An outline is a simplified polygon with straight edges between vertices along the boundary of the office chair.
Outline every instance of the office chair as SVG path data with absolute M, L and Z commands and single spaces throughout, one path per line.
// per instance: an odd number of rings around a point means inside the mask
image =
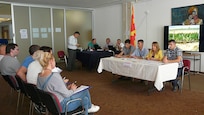
M 12 96 L 12 94 L 13 90 L 17 92 L 18 93 L 17 102 L 16 113 L 18 113 L 19 106 L 20 96 L 20 92 L 21 92 L 18 84 L 15 78 L 15 77 L 8 75 L 2 75 L 4 79 L 9 85 L 11 87 L 11 91 L 10 96 Z
M 66 56 L 64 51 L 61 50 L 57 52 L 59 61 L 64 61 L 67 68 L 67 56 Z
M 62 113 L 62 108 L 58 99 L 53 93 L 48 92 L 41 90 L 38 89 L 38 91 L 42 100 L 42 101 L 45 105 L 49 112 L 53 114 L 54 115 L 75 115 L 80 114 L 84 112 L 84 108 L 81 106 L 76 109 L 72 111 L 68 112 L 67 111 L 68 108 L 67 108 L 70 103 L 76 101 L 80 101 L 82 104 L 82 100 L 79 98 L 72 100 L 68 101 L 66 105 L 67 106 L 66 109 L 65 113 Z
M 38 92 L 38 90 L 36 86 L 36 85 L 28 83 L 23 84 L 25 85 L 25 88 L 27 93 L 30 100 L 29 115 L 33 114 L 34 107 L 38 107 L 37 106 L 42 109 L 42 108 L 46 106 L 42 103 L 42 102 Z M 42 110 L 39 110 L 39 112 L 42 112 Z
M 23 104 L 25 95 L 27 97 L 28 97 L 25 87 L 24 83 L 25 85 L 25 83 L 17 74 L 15 77 L 19 86 L 20 92 L 22 94 L 22 98 L 21 107 Z
M 188 76 L 189 88 L 190 91 L 191 89 L 190 76 L 190 67 L 191 63 L 190 60 L 183 60 L 183 62 L 184 66 L 182 70 L 181 83 L 181 90 L 180 88 L 182 94 L 183 85 L 185 75 L 186 76 Z

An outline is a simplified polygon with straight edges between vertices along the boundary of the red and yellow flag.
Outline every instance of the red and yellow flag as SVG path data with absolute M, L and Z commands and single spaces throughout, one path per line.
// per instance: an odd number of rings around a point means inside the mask
M 134 47 L 136 45 L 135 41 L 136 35 L 135 23 L 134 14 L 134 7 L 135 6 L 131 5 L 131 18 L 130 31 L 130 42 Z

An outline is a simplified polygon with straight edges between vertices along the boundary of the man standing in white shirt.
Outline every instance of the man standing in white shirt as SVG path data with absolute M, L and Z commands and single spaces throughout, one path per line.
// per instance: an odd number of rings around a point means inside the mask
M 73 35 L 69 36 L 68 41 L 68 54 L 69 58 L 68 59 L 68 69 L 67 67 L 68 71 L 72 71 L 73 70 L 76 58 L 76 53 L 77 47 L 79 47 L 80 46 L 77 41 L 77 39 L 80 35 L 80 34 L 77 30 Z

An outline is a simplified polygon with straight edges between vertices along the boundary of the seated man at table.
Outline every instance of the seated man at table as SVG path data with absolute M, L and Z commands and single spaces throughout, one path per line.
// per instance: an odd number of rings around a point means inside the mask
M 162 61 L 163 57 L 163 53 L 159 46 L 158 42 L 152 42 L 152 48 L 148 54 L 147 53 L 146 59 L 148 60 L 161 61 Z
M 106 38 L 106 43 L 103 48 L 105 51 L 110 50 L 112 50 L 108 48 L 111 46 L 113 47 L 113 43 L 111 42 L 110 38 Z
M 92 42 L 91 40 L 88 44 L 88 50 L 94 50 L 101 49 L 99 45 L 96 43 L 96 39 L 94 38 L 93 37 Z
M 120 54 L 117 54 L 114 56 L 119 57 L 130 57 L 130 56 L 134 51 L 135 50 L 134 45 L 133 47 L 130 43 L 130 40 L 128 39 L 126 40 L 125 41 L 125 45 L 122 50 Z
M 116 52 L 114 53 L 119 54 L 121 52 L 124 46 L 124 45 L 121 41 L 121 39 L 117 39 L 116 46 L 115 45 Z
M 176 79 L 171 81 L 172 83 L 173 89 L 172 89 L 175 93 L 180 87 L 180 81 L 177 79 L 179 75 L 180 76 L 182 72 L 183 63 L 182 54 L 182 50 L 176 46 L 176 44 L 175 40 L 170 40 L 168 43 L 168 49 L 167 49 L 164 57 L 163 60 L 164 63 L 178 63 L 178 65 L 179 63 L 177 77 Z
M 139 41 L 138 39 L 138 46 L 135 50 L 131 55 L 132 58 L 140 59 L 144 59 L 147 55 L 148 53 L 148 49 L 146 48 L 144 48 L 144 42 L 141 38 Z

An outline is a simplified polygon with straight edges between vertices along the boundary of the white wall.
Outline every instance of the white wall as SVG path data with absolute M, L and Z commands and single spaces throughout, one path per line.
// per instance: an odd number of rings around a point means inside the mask
M 163 49 L 164 30 L 164 26 L 169 25 L 171 25 L 171 8 L 181 7 L 186 6 L 202 4 L 204 4 L 203 0 L 159 0 L 150 0 L 146 2 L 135 3 L 135 19 L 136 23 L 137 37 L 140 38 L 138 37 L 144 38 L 146 47 L 150 48 L 151 46 L 152 41 L 157 41 L 159 42 L 162 49 Z M 204 72 L 204 66 L 204 61 L 202 57 L 204 57 L 204 53 L 201 53 L 201 63 L 199 61 L 196 61 L 195 64 L 195 70 L 194 69 L 194 62 L 192 58 L 191 61 L 191 70 L 195 71 L 200 71 L 199 70 L 200 63 L 201 65 L 201 72 Z
M 136 39 L 143 39 L 145 42 L 145 47 L 150 48 L 151 46 L 152 41 L 157 41 L 159 42 L 162 49 L 163 49 L 164 29 L 163 29 L 165 25 L 171 25 L 171 8 L 181 7 L 185 6 L 201 4 L 204 4 L 204 0 L 151 0 L 145 0 L 145 2 L 140 2 L 134 3 L 135 9 L 136 35 L 137 33 Z M 121 36 L 122 36 L 122 5 L 116 5 L 112 6 L 95 9 L 94 20 L 93 36 L 97 38 L 99 44 L 105 43 L 104 40 L 106 37 L 110 37 L 114 41 Z M 201 60 L 201 71 L 204 72 L 204 60 Z M 196 70 L 200 70 L 198 68 L 200 63 L 196 64 Z M 201 59 L 204 55 L 202 52 Z M 193 68 L 193 61 L 191 67 Z
M 165 25 L 171 25 L 171 8 L 181 7 L 186 6 L 192 5 L 203 4 L 204 2 L 203 0 L 161 0 L 145 0 L 148 2 L 141 2 L 135 3 L 135 18 L 137 34 L 137 37 L 140 38 L 140 37 L 144 39 L 146 44 L 146 47 L 151 47 L 152 40 L 153 41 L 158 41 L 160 44 L 161 48 L 163 48 L 163 29 Z M 146 29 L 146 25 L 147 23 L 147 27 Z
M 98 8 L 94 10 L 94 22 L 93 33 L 93 37 L 97 39 L 97 43 L 101 46 L 104 46 L 105 44 L 105 40 L 108 36 L 111 40 L 111 42 L 115 44 L 117 39 L 119 38 L 122 39 L 122 5 L 113 5 L 108 7 Z

